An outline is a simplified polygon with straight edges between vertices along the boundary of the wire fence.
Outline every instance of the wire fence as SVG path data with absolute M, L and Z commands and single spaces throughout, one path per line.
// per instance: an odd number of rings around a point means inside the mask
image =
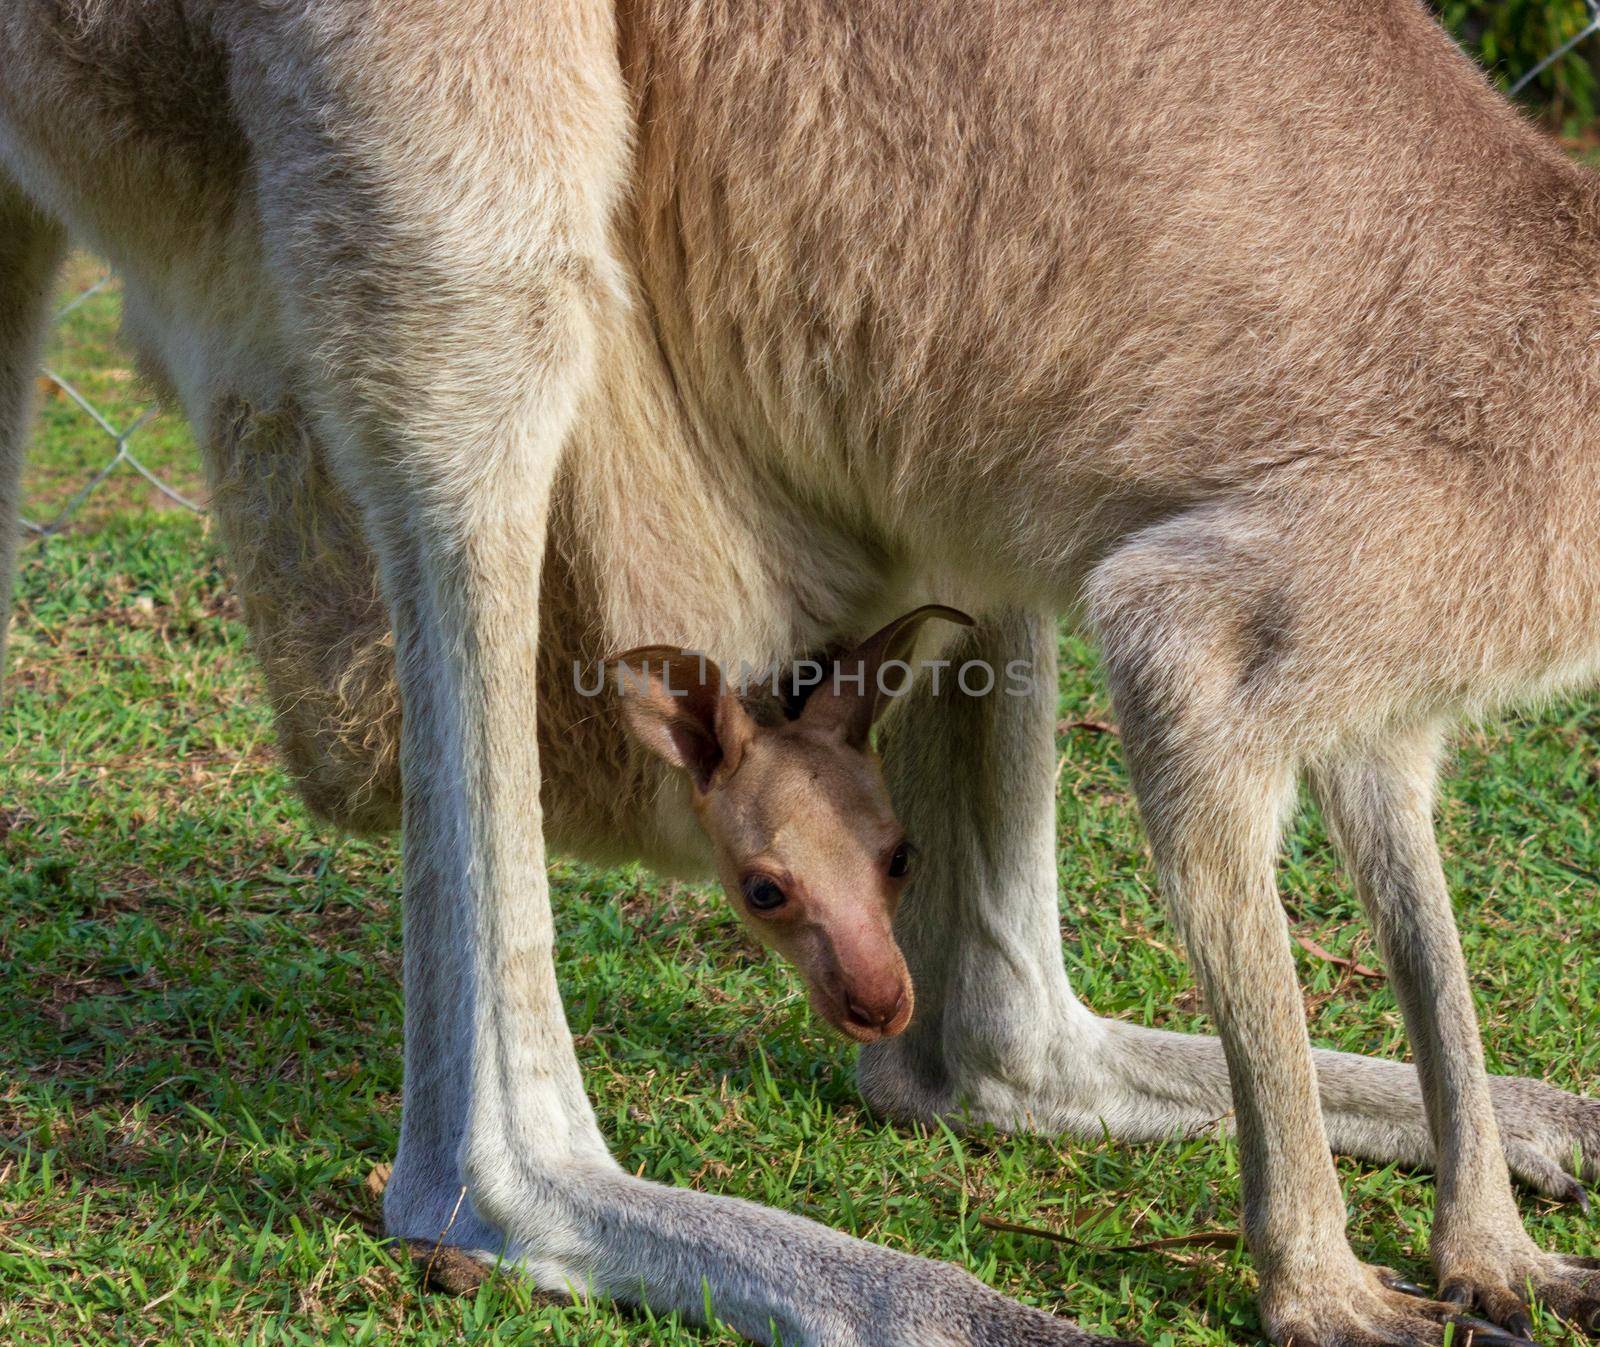
M 1558 46 L 1508 86 L 1508 94 L 1514 97 L 1522 93 L 1535 79 L 1571 53 L 1588 39 L 1600 33 L 1600 0 L 1584 0 L 1588 15 L 1588 22 L 1576 33 Z
M 97 489 L 120 470 L 137 473 L 172 502 L 198 514 L 205 508 L 152 471 L 138 456 L 133 447 L 134 437 L 156 417 L 159 408 L 147 404 L 119 427 L 73 381 L 47 364 L 38 371 L 41 382 L 72 401 L 107 440 L 107 457 L 76 492 L 47 519 L 37 521 L 25 513 L 20 520 L 25 533 L 42 539 L 63 530 Z M 58 323 L 114 283 L 112 275 L 106 271 L 57 310 L 54 320 Z
M 175 505 L 200 514 L 206 508 L 160 476 L 142 461 L 135 450 L 136 437 L 149 426 L 159 410 L 152 404 L 143 407 L 117 425 L 74 381 L 47 365 L 40 370 L 41 382 L 72 401 L 105 438 L 107 454 L 103 462 L 93 470 L 80 487 L 45 519 L 22 518 L 23 531 L 39 539 L 64 531 L 87 501 L 108 480 L 120 472 L 136 473 Z M 1513 80 L 1505 80 L 1506 91 L 1513 97 L 1520 94 L 1548 71 L 1556 70 L 1584 44 L 1600 34 L 1600 0 L 1583 0 L 1588 21 Z M 55 317 L 58 323 L 82 305 L 114 283 L 112 275 L 106 271 L 62 306 Z

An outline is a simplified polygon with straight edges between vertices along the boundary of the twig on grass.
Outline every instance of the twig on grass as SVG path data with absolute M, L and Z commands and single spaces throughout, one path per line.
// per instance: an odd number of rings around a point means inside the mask
M 1001 1232 L 1036 1237 L 1098 1253 L 1134 1253 L 1155 1252 L 1160 1253 L 1197 1248 L 1232 1250 L 1240 1245 L 1243 1233 L 1236 1229 L 1204 1231 L 1119 1245 L 1100 1245 L 1046 1228 L 1027 1225 L 979 1214 L 978 1223 L 985 1228 Z
M 1294 933 L 1294 939 L 1298 945 L 1316 958 L 1344 970 L 1352 976 L 1381 981 L 1386 980 L 1386 974 L 1381 970 L 1369 967 L 1352 958 L 1336 955 L 1326 949 L 1314 940 L 1298 933 Z

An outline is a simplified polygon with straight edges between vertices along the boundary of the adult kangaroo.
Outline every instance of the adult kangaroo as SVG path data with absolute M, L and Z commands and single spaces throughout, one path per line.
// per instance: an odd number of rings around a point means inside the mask
M 962 4 L 955 0 L 692 5 L 656 0 L 18 0 L 0 20 L 0 504 L 14 512 L 31 364 L 65 227 L 109 255 L 124 275 L 128 331 L 204 444 L 291 760 L 319 808 L 371 827 L 389 819 L 404 778 L 406 1079 L 402 1141 L 385 1201 L 390 1232 L 506 1256 L 537 1282 L 718 1315 L 752 1337 L 834 1347 L 1082 1343 L 1081 1329 L 1002 1298 L 969 1277 L 758 1206 L 633 1180 L 612 1162 L 585 1097 L 553 974 L 545 840 L 695 862 L 686 779 L 607 814 L 552 744 L 539 664 L 561 639 L 604 652 L 670 639 L 736 668 L 847 644 L 925 600 L 981 615 L 952 657 L 1033 661 L 1034 696 L 905 697 L 887 728 L 886 769 L 897 815 L 922 846 L 921 875 L 894 923 L 917 991 L 911 1027 L 862 1051 L 863 1092 L 886 1111 L 1147 1138 L 1211 1123 L 1234 1103 L 1265 1325 L 1277 1341 L 1437 1343 L 1451 1305 L 1404 1297 L 1350 1251 L 1330 1149 L 1439 1165 L 1435 1258 L 1442 1287 L 1517 1332 L 1526 1288 L 1593 1327 L 1597 1272 L 1535 1249 L 1521 1229 L 1506 1170 L 1564 1196 L 1600 1165 L 1600 1106 L 1529 1082 L 1488 1080 L 1428 816 L 1440 735 L 1454 716 L 1588 677 L 1600 661 L 1599 206 L 1596 183 L 1522 122 L 1412 0 Z M 1053 639 L 1042 613 L 1081 615 L 1100 639 L 1165 894 L 1221 1033 L 1221 1044 L 1096 1020 L 1073 999 L 1060 958 L 1052 819 Z M 1300 775 L 1310 774 L 1381 935 L 1422 1071 L 1310 1050 L 1272 867 Z M 395 723 L 382 632 L 392 629 L 402 722 L 396 771 L 383 770 Z

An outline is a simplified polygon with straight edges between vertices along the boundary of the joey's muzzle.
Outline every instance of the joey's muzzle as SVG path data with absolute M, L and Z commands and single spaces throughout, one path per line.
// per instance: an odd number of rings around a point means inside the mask
M 803 969 L 810 987 L 811 1004 L 817 1013 L 852 1040 L 867 1044 L 900 1034 L 910 1022 L 915 1007 L 914 989 L 906 964 L 892 937 L 885 932 L 879 938 L 849 943 L 825 939 L 815 965 Z

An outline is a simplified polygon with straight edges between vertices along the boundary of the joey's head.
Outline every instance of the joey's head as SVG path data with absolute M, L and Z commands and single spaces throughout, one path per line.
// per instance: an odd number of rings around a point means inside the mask
M 795 717 L 753 714 L 712 661 L 674 647 L 646 647 L 618 657 L 617 685 L 627 726 L 634 738 L 691 778 L 695 812 L 713 847 L 720 877 L 742 922 L 755 937 L 793 962 L 807 982 L 813 1008 L 842 1032 L 861 1043 L 899 1034 L 911 1020 L 914 998 L 910 976 L 891 929 L 896 907 L 915 868 L 915 850 L 894 814 L 869 732 L 887 702 L 879 681 L 896 690 L 901 682 L 882 666 L 909 653 L 918 626 L 931 616 L 970 625 L 971 619 L 953 609 L 928 605 L 900 618 L 833 663 Z

